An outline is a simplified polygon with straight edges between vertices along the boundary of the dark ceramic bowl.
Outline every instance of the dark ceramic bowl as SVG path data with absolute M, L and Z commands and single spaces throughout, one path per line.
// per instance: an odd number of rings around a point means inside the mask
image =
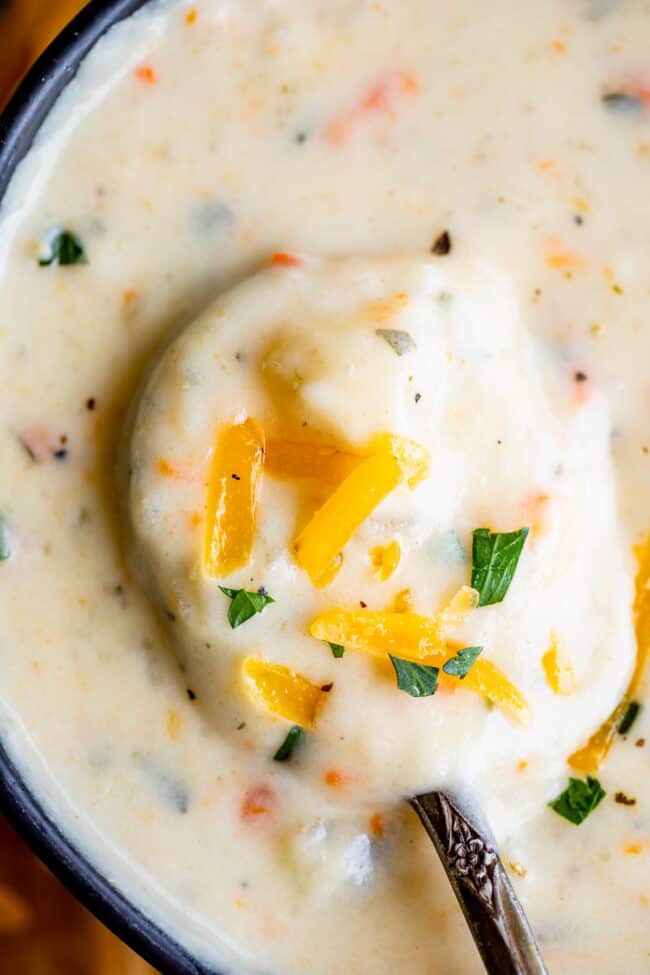
M 47 810 L 37 800 L 0 743 L 0 809 L 16 830 L 50 869 L 82 903 L 117 935 L 165 975 L 217 975 L 201 965 L 142 913 L 89 862 L 63 833 Z M 97 41 L 108 29 L 143 6 L 148 0 L 93 0 L 59 36 L 39 59 L 20 85 L 0 119 L 0 204 L 16 168 L 30 148 L 35 137 L 61 92 L 75 75 L 82 60 Z

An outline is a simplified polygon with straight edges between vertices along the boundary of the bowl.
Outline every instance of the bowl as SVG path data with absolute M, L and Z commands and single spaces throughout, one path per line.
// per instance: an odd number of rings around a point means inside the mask
M 37 798 L 0 742 L 0 809 L 14 828 L 59 880 L 102 922 L 126 943 L 165 975 L 217 975 L 214 969 L 205 967 L 192 957 L 123 895 L 76 847 Z M 17 167 L 29 150 L 37 134 L 62 91 L 74 77 L 84 57 L 107 30 L 146 4 L 149 0 L 93 0 L 52 43 L 38 60 L 18 87 L 0 118 L 0 205 Z

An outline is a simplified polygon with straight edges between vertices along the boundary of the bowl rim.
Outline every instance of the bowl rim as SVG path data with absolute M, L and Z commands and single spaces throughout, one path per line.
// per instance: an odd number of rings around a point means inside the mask
M 166 975 L 220 975 L 215 969 L 206 967 L 195 959 L 137 907 L 86 857 L 62 829 L 31 789 L 0 740 L 0 811 L 19 835 L 72 894 L 109 929 L 150 964 Z M 29 150 L 60 94 L 74 77 L 85 56 L 109 29 L 147 4 L 150 0 L 91 0 L 43 52 L 19 84 L 0 116 L 0 212 L 6 192 L 18 166 Z

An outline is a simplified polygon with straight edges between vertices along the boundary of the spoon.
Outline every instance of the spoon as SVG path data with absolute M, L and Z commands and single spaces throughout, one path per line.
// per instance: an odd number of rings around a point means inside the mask
M 456 801 L 443 791 L 435 791 L 410 798 L 409 802 L 422 822 L 438 853 L 462 910 L 488 975 L 547 975 L 534 935 L 492 842 L 481 832 Z

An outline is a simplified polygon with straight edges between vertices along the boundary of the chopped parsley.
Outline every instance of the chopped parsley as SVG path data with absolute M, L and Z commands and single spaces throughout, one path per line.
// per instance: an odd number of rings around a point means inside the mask
M 471 586 L 480 593 L 479 607 L 499 603 L 505 598 L 515 573 L 522 550 L 529 533 L 529 528 L 525 527 L 516 531 L 503 533 L 494 533 L 485 528 L 476 529 L 473 533 L 472 566 Z
M 640 703 L 636 701 L 631 701 L 628 705 L 624 714 L 618 726 L 618 733 L 624 735 L 628 733 L 637 719 L 641 709 Z
M 338 659 L 342 658 L 345 652 L 345 647 L 342 645 L 330 642 L 329 641 L 329 645 L 331 649 L 333 656 Z
M 464 679 L 471 668 L 483 650 L 483 646 L 473 646 L 460 649 L 455 656 L 446 661 L 442 669 L 446 674 Z
M 53 265 L 64 266 L 86 264 L 87 260 L 83 244 L 75 234 L 65 229 L 57 229 L 49 236 L 39 261 L 39 266 L 49 266 Z
M 302 727 L 295 725 L 288 732 L 283 742 L 273 756 L 273 760 L 277 762 L 286 762 L 291 758 L 294 750 L 302 735 Z
M 606 794 L 599 781 L 587 775 L 586 781 L 570 777 L 569 784 L 566 790 L 548 804 L 556 813 L 576 825 L 580 825 L 599 804 Z
M 430 696 L 436 693 L 438 686 L 439 668 L 414 663 L 388 654 L 397 676 L 397 684 L 398 688 L 413 697 L 417 698 Z
M 5 561 L 9 559 L 11 555 L 11 549 L 9 531 L 5 518 L 0 513 L 0 561 Z
M 262 591 L 252 592 L 241 589 L 232 589 L 220 586 L 220 590 L 232 600 L 228 612 L 228 619 L 233 629 L 238 627 L 255 615 L 261 613 L 268 604 L 273 603 L 275 600 Z
M 375 329 L 376 334 L 387 342 L 387 343 L 400 358 L 417 347 L 413 338 L 407 331 L 392 329 Z

